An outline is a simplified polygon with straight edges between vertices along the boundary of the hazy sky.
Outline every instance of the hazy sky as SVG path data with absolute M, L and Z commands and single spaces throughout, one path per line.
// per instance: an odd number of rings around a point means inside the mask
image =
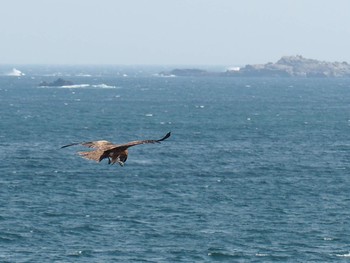
M 250 63 L 274 62 L 284 55 L 302 55 L 308 58 L 333 61 L 350 61 L 350 0 L 178 0 L 0 0 L 0 64 L 148 64 L 157 65 L 161 64 L 216 65 L 244 65 Z

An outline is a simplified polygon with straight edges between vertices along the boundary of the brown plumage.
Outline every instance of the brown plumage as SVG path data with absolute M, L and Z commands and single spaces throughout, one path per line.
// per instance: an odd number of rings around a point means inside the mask
M 169 132 L 162 138 L 158 140 L 146 140 L 132 141 L 125 144 L 114 144 L 108 141 L 103 140 L 97 141 L 86 142 L 78 143 L 74 143 L 63 146 L 61 148 L 77 145 L 82 145 L 90 148 L 94 148 L 95 150 L 84 152 L 78 152 L 78 154 L 84 158 L 98 162 L 102 161 L 103 159 L 108 158 L 108 164 L 113 164 L 118 163 L 123 166 L 128 156 L 128 148 L 134 146 L 142 144 L 155 143 L 159 143 L 165 140 L 170 137 L 171 133 Z

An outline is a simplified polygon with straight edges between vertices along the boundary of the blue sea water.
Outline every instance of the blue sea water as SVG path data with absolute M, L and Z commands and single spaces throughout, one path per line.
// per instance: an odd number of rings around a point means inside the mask
M 350 255 L 350 79 L 230 78 L 211 77 L 195 78 L 164 78 L 155 76 L 156 69 L 101 67 L 51 67 L 25 66 L 26 75 L 20 77 L 0 76 L 0 262 L 284 262 L 349 262 Z M 105 161 L 98 164 L 78 157 L 75 152 L 84 149 L 80 146 L 59 149 L 63 145 L 73 142 L 105 139 L 117 143 L 141 139 L 159 139 L 170 130 L 173 135 L 160 145 L 141 145 L 130 149 L 129 158 L 124 167 L 108 165 Z M 41 81 L 54 81 L 59 76 L 78 84 L 72 87 L 37 87 Z

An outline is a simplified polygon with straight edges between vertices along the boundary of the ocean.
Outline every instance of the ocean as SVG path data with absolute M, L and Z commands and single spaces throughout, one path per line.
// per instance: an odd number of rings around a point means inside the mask
M 26 76 L 0 76 L 0 262 L 284 262 L 350 262 L 350 79 L 297 78 L 160 77 L 155 74 L 161 70 L 154 67 L 74 66 L 27 66 L 18 67 Z M 61 149 L 64 144 L 104 139 L 116 143 L 145 139 L 159 139 L 170 131 L 173 136 L 160 144 L 147 144 L 130 148 L 129 157 L 124 167 L 108 165 L 107 160 L 97 163 L 80 158 L 75 152 L 85 148 L 77 146 Z M 53 81 L 59 77 L 74 82 L 75 86 L 59 87 L 38 87 L 41 81 Z

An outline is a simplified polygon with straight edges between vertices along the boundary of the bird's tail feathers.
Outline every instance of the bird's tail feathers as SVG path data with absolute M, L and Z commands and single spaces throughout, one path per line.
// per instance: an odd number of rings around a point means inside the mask
M 86 159 L 93 160 L 97 162 L 99 162 L 104 158 L 101 158 L 104 152 L 105 151 L 99 150 L 94 150 L 96 151 L 79 152 L 78 153 L 80 156 Z

